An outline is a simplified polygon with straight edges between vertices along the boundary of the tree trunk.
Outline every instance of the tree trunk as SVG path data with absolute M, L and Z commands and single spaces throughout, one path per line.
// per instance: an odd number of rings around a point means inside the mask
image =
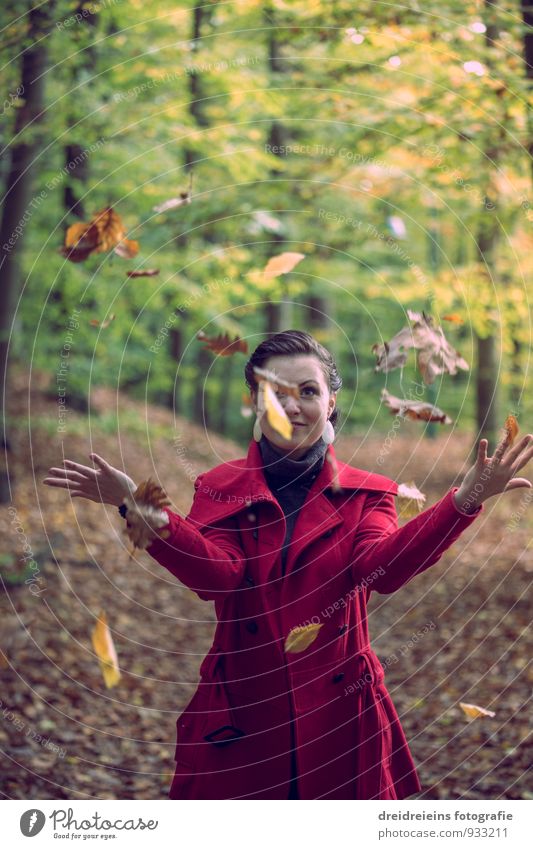
M 34 161 L 40 146 L 34 126 L 43 119 L 45 76 L 47 65 L 47 44 L 52 2 L 29 10 L 27 35 L 29 45 L 23 52 L 21 58 L 21 82 L 23 106 L 16 110 L 14 133 L 15 140 L 11 148 L 11 156 L 6 179 L 0 231 L 0 266 L 2 277 L 0 289 L 0 377 L 2 381 L 2 432 L 0 437 L 7 452 L 10 450 L 6 430 L 6 400 L 9 396 L 8 364 L 9 342 L 20 285 L 20 258 L 26 229 L 30 224 L 32 214 L 45 197 L 31 197 L 33 183 Z M 0 473 L 0 503 L 7 503 L 11 497 L 11 489 L 6 468 L 1 468 Z
M 265 305 L 265 329 L 268 337 L 292 326 L 293 318 L 293 306 L 289 298 L 288 287 L 284 274 L 281 278 L 282 293 L 279 301 L 268 301 Z M 271 5 L 267 4 L 263 11 L 265 21 L 268 28 L 268 40 L 267 44 L 270 75 L 282 74 L 285 70 L 280 53 L 280 48 L 277 37 L 275 11 Z M 288 139 L 288 132 L 281 122 L 274 120 L 271 125 L 269 135 L 268 144 L 277 151 L 274 155 L 282 159 L 284 155 L 280 152 L 287 143 Z M 283 238 L 280 234 L 272 234 L 272 255 L 282 252 Z M 275 167 L 270 170 L 271 177 L 275 177 L 283 171 Z

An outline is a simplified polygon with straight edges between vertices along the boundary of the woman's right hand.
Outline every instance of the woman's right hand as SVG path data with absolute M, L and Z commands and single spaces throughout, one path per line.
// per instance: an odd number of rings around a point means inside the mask
M 82 497 L 100 503 L 110 504 L 117 507 L 123 503 L 125 497 L 132 494 L 137 488 L 133 480 L 126 474 L 113 467 L 97 454 L 91 453 L 90 457 L 98 468 L 91 468 L 67 459 L 63 461 L 66 468 L 59 468 L 53 467 L 48 470 L 47 477 L 41 482 L 47 485 L 67 489 L 72 497 Z

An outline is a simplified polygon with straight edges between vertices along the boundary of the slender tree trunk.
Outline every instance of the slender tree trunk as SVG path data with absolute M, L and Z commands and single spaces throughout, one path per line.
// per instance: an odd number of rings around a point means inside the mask
M 34 126 L 43 119 L 44 103 L 45 73 L 47 66 L 47 37 L 53 3 L 49 2 L 30 10 L 28 14 L 28 46 L 23 52 L 21 58 L 21 82 L 23 106 L 16 110 L 14 133 L 15 139 L 11 147 L 11 154 L 6 180 L 0 229 L 0 268 L 2 279 L 0 290 L 0 375 L 2 379 L 2 432 L 0 436 L 7 453 L 10 449 L 6 426 L 5 398 L 9 397 L 8 375 L 9 339 L 12 330 L 15 307 L 20 287 L 20 258 L 26 229 L 31 225 L 31 216 L 40 203 L 38 198 L 32 196 L 34 161 L 40 145 Z M 3 467 L 0 471 L 0 503 L 9 502 L 11 494 L 7 470 Z
M 293 306 L 290 301 L 286 277 L 282 275 L 281 282 L 282 292 L 279 301 L 270 301 L 265 304 L 265 329 L 268 336 L 273 335 L 285 329 L 289 329 L 292 324 Z M 275 11 L 272 5 L 268 2 L 263 11 L 265 22 L 268 27 L 268 40 L 267 44 L 269 69 L 272 78 L 285 72 L 285 68 L 280 53 L 280 46 L 277 36 Z M 270 129 L 268 143 L 276 152 L 276 156 L 283 159 L 283 155 L 280 151 L 288 142 L 288 133 L 285 126 L 279 120 L 273 120 Z M 271 254 L 281 253 L 284 240 L 280 234 L 273 234 L 272 239 L 274 244 Z M 274 167 L 270 173 L 273 178 L 282 173 L 281 169 Z

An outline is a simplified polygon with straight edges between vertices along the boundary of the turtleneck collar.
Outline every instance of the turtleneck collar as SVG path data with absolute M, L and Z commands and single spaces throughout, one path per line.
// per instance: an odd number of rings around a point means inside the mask
M 311 446 L 304 456 L 298 459 L 291 458 L 282 452 L 267 439 L 263 434 L 258 444 L 263 460 L 264 466 L 263 470 L 267 481 L 279 487 L 285 484 L 295 483 L 299 485 L 311 483 L 321 470 L 325 457 L 327 445 L 321 437 Z

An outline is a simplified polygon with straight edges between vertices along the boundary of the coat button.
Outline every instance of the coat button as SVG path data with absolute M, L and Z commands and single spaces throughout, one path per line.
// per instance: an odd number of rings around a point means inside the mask
M 246 628 L 249 632 L 253 634 L 257 633 L 258 629 L 258 627 L 257 622 L 252 620 L 246 623 Z
M 251 586 L 255 586 L 253 578 L 251 576 L 247 575 L 245 578 L 246 583 Z
M 256 519 L 256 514 L 252 512 L 248 512 L 250 513 L 247 513 L 247 517 L 250 522 L 254 522 Z
M 348 627 L 348 626 L 346 623 L 339 627 L 339 636 L 343 634 L 347 631 Z
M 344 677 L 344 672 L 340 672 L 340 673 L 335 674 L 332 679 L 333 683 L 337 683 L 341 681 Z

